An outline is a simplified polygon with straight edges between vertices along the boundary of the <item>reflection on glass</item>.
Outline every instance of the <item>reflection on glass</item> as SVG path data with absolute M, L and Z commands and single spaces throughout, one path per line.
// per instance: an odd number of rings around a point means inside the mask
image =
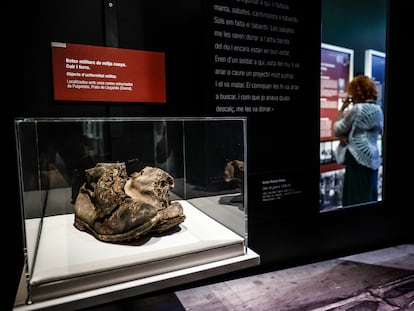
M 319 197 L 320 212 L 332 211 L 347 207 L 374 203 L 373 200 L 354 205 L 343 204 L 342 197 L 345 167 L 336 163 L 335 152 L 336 148 L 340 141 L 333 134 L 333 126 L 342 103 L 342 99 L 346 98 L 348 85 L 351 79 L 357 75 L 366 75 L 373 79 L 377 86 L 378 95 L 377 102 L 383 109 L 385 115 L 386 55 L 386 10 L 387 4 L 386 0 L 372 0 L 362 3 L 355 0 L 348 1 L 342 0 L 336 0 L 332 1 L 322 0 L 322 27 L 320 91 L 320 189 Z M 378 198 L 375 202 L 383 200 L 383 165 L 381 164 L 378 173 Z M 378 140 L 381 157 L 381 163 L 383 163 L 383 158 L 382 148 L 383 138 L 381 134 Z M 352 21 L 344 19 L 343 16 L 353 16 Z

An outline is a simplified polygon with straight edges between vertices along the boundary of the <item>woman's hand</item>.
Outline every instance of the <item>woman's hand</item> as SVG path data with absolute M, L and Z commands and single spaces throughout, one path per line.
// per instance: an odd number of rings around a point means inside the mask
M 344 136 L 346 135 L 338 137 L 340 141 L 340 143 L 345 145 L 348 144 L 349 140 L 348 142 L 348 136 Z
M 352 97 L 349 96 L 343 99 L 342 100 L 342 105 L 340 109 L 342 112 L 345 111 L 346 108 L 353 102 Z

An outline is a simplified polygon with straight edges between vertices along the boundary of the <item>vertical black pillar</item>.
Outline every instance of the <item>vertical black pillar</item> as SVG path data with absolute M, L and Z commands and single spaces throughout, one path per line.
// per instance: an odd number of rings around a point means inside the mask
M 118 34 L 117 11 L 117 4 L 116 0 L 103 0 L 104 8 L 105 35 L 106 42 L 106 46 L 111 47 L 118 47 Z
M 104 12 L 104 24 L 105 42 L 106 46 L 111 47 L 118 47 L 118 27 L 117 4 L 117 0 L 103 0 Z M 119 103 L 108 103 L 107 106 L 107 116 L 118 116 L 122 115 L 122 110 Z
M 103 0 L 104 10 L 104 21 L 105 43 L 107 47 L 118 47 L 118 27 L 117 4 L 117 0 Z M 109 152 L 112 161 L 116 161 L 120 160 L 120 154 L 118 154 L 117 150 L 122 150 L 122 142 L 123 128 L 122 124 L 115 123 L 117 124 L 110 124 L 108 130 L 109 128 Z M 113 102 L 107 104 L 107 114 L 109 117 L 116 116 L 122 116 L 122 108 L 120 104 L 116 102 L 112 103 Z

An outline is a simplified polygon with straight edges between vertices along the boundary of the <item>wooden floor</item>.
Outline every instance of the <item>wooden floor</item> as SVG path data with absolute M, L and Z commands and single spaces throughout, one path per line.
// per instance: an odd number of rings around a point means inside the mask
M 407 244 L 397 246 L 292 268 L 245 277 L 155 296 L 138 299 L 130 299 L 87 309 L 91 311 L 128 310 L 151 311 L 280 311 L 302 311 L 369 311 L 414 310 L 414 244 Z

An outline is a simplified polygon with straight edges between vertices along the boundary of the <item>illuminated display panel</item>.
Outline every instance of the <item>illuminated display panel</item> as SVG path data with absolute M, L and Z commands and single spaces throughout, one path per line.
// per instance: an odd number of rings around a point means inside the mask
M 320 87 L 320 190 L 319 200 L 320 206 L 320 211 L 329 211 L 342 207 L 342 184 L 344 171 L 344 167 L 336 163 L 334 151 L 339 142 L 333 133 L 333 125 L 337 117 L 339 109 L 342 103 L 342 98 L 347 96 L 346 90 L 349 82 L 354 77 L 354 50 L 340 46 L 322 43 L 321 48 Z
M 381 104 L 382 108 L 384 104 L 385 78 L 386 66 L 386 53 L 371 49 L 365 50 L 364 70 L 364 74 L 372 78 L 376 82 L 378 91 L 378 97 L 377 101 Z

